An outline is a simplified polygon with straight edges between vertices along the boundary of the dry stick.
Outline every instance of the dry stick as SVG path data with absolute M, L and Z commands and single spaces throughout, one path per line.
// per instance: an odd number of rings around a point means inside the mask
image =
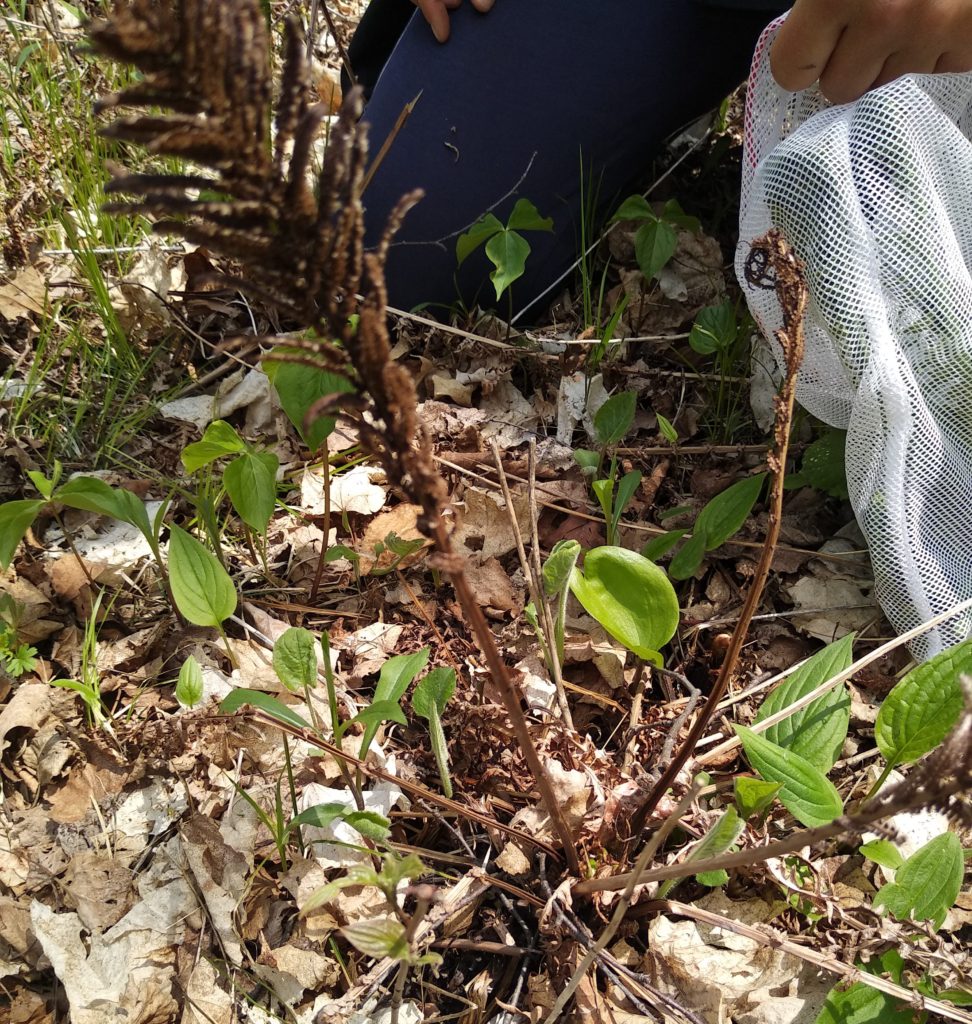
M 324 521 L 321 551 L 309 595 L 309 604 L 313 605 L 316 602 L 326 560 L 330 536 L 331 501 L 330 456 L 325 440 L 324 446 L 323 473 L 323 484 L 322 493 L 324 505 L 323 517 Z
M 412 113 L 422 94 L 421 92 L 405 104 L 390 132 L 384 141 L 365 175 L 360 191 L 363 193 L 367 188 L 374 175 L 382 163 L 399 133 Z
M 826 955 L 783 938 L 778 932 L 745 924 L 695 906 L 676 901 L 660 900 L 644 906 L 691 918 L 709 925 L 729 930 L 769 948 L 789 954 L 817 967 L 840 975 L 849 982 L 857 982 L 897 999 L 917 1009 L 936 1013 L 946 1018 L 966 1024 L 972 1024 L 972 1015 L 949 1003 L 924 996 L 915 991 L 861 970 L 834 957 Z
M 776 413 L 773 450 L 766 457 L 772 476 L 767 534 L 754 576 L 717 680 L 687 738 L 653 789 L 646 802 L 631 819 L 631 835 L 638 836 L 663 795 L 670 788 L 702 737 L 730 683 L 752 619 L 760 601 L 773 559 L 781 527 L 784 476 L 795 397 L 796 376 L 803 357 L 803 322 L 808 296 L 802 265 L 778 231 L 773 230 L 753 245 L 747 267 L 747 278 L 752 284 L 765 287 L 764 280 L 751 275 L 751 268 L 757 264 L 756 255 L 762 253 L 782 309 L 784 327 L 775 333 L 785 355 L 786 371 L 780 393 L 775 399 Z
M 511 720 L 516 738 L 537 785 L 544 806 L 563 847 L 563 853 L 570 871 L 575 876 L 580 874 L 580 866 L 574 838 L 568 826 L 560 803 L 554 791 L 551 778 L 535 747 L 521 703 L 521 697 L 497 648 L 492 632 L 463 572 L 461 559 L 454 552 L 445 523 L 439 518 L 434 525 L 434 540 L 438 551 L 443 557 L 443 567 L 449 576 L 468 622 L 484 655 L 493 682 L 499 690 L 501 698 Z
M 629 876 L 625 890 L 618 902 L 610 920 L 596 941 L 587 952 L 565 987 L 559 995 L 554 1006 L 543 1024 L 554 1024 L 592 964 L 606 947 L 616 933 L 626 914 L 635 890 L 654 855 L 699 794 L 701 787 L 693 784 L 683 797 L 676 809 L 666 820 L 645 846 Z

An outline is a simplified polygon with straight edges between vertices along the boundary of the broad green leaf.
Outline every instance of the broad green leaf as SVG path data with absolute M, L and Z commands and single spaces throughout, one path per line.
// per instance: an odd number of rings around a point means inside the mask
M 736 776 L 734 780 L 734 800 L 741 816 L 745 820 L 761 814 L 768 809 L 781 790 L 783 784 L 745 776 Z
M 896 846 L 888 840 L 878 839 L 861 845 L 860 852 L 866 858 L 882 866 L 896 871 L 904 863 L 904 859 Z
M 321 828 L 326 828 L 335 821 L 344 818 L 351 808 L 348 804 L 337 802 L 329 802 L 327 803 L 317 804 L 307 808 L 290 821 L 287 827 L 288 832 L 300 827 L 307 826 Z
M 625 474 L 618 483 L 617 496 L 614 512 L 615 525 L 631 500 L 641 483 L 643 477 L 641 472 L 636 469 Z
M 704 355 L 725 351 L 730 348 L 737 338 L 738 330 L 735 309 L 731 302 L 724 302 L 720 304 L 704 308 L 697 316 L 690 333 L 689 344 L 694 351 Z
M 808 706 L 769 728 L 763 734 L 767 740 L 799 754 L 826 774 L 838 760 L 848 730 L 850 715 L 850 697 L 844 684 L 824 694 Z M 760 722 L 789 706 L 851 665 L 854 634 L 849 634 L 815 654 L 771 692 L 760 708 L 755 721 Z
M 811 486 L 840 499 L 846 500 L 848 496 L 845 461 L 846 431 L 830 428 L 804 451 L 799 472 L 790 475 L 786 478 L 785 485 L 788 489 L 804 486 Z
M 635 391 L 618 392 L 606 400 L 597 411 L 594 417 L 594 425 L 598 443 L 603 447 L 612 447 L 618 444 L 630 430 L 635 417 L 637 397 Z
M 701 224 L 698 218 L 685 213 L 677 199 L 669 199 L 664 205 L 661 216 L 666 220 L 682 229 L 697 233 L 701 230 Z
M 585 556 L 583 572 L 575 567 L 570 580 L 571 590 L 583 607 L 616 639 L 642 658 L 656 664 L 662 663 L 659 651 L 674 635 L 679 619 L 678 601 L 673 587 L 664 571 L 642 555 L 626 549 L 611 546 L 592 549 Z
M 584 474 L 590 476 L 596 473 L 598 467 L 601 461 L 601 455 L 597 452 L 584 449 L 576 449 L 573 454 L 576 462 Z
M 220 705 L 220 711 L 225 714 L 231 714 L 245 706 L 249 706 L 259 709 L 280 723 L 303 729 L 310 729 L 309 723 L 305 719 L 275 697 L 265 692 L 241 687 L 233 690 L 224 698 Z
M 897 999 L 861 982 L 857 982 L 848 988 L 835 987 L 828 995 L 814 1024 L 918 1024 L 926 1018 L 926 1014 L 916 1015 L 915 1011 Z
M 960 841 L 954 833 L 948 832 L 936 837 L 916 851 L 896 870 L 895 881 L 882 887 L 874 897 L 873 904 L 875 908 L 885 906 L 898 920 L 932 921 L 936 929 L 940 927 L 949 909 L 954 903 L 961 889 L 964 872 L 964 860 Z
M 45 500 L 30 499 L 6 502 L 0 505 L 0 567 L 6 570 L 12 561 L 18 545 L 45 504 Z
M 496 269 L 489 276 L 493 283 L 497 300 L 525 272 L 526 262 L 531 250 L 529 243 L 517 232 L 504 229 L 490 238 L 485 247 L 485 253 Z
M 288 832 L 303 826 L 326 828 L 338 819 L 344 821 L 366 838 L 376 841 L 382 841 L 387 838 L 390 830 L 390 822 L 383 815 L 373 811 L 357 811 L 353 807 L 336 802 L 323 803 L 306 809 L 294 818 L 288 825 Z
M 245 451 L 245 444 L 231 425 L 221 420 L 215 420 L 208 425 L 201 440 L 188 445 L 183 449 L 181 460 L 186 471 L 190 474 L 224 456 L 238 454 Z
M 581 545 L 575 540 L 562 540 L 555 544 L 542 568 L 542 574 L 544 593 L 549 597 L 553 597 L 561 593 L 569 583 L 571 573 L 575 566 L 582 550 Z
M 684 529 L 676 529 L 657 536 L 645 544 L 642 550 L 643 556 L 655 562 L 668 553 L 688 531 Z
M 92 512 L 125 522 L 130 522 L 131 508 L 120 495 L 131 492 L 111 487 L 102 480 L 94 477 L 76 477 L 58 488 L 54 495 L 54 499 L 70 507 Z
M 664 416 L 656 412 L 655 415 L 659 430 L 663 437 L 673 445 L 677 443 L 678 439 L 678 433 L 674 425 Z
M 193 537 L 174 524 L 170 528 L 170 538 L 168 562 L 172 595 L 179 610 L 190 623 L 201 626 L 217 627 L 236 610 L 237 592 L 231 579 L 214 554 Z
M 397 701 L 385 700 L 377 700 L 364 708 L 346 724 L 360 724 L 366 726 L 366 732 L 369 747 L 372 738 L 380 725 L 387 721 L 403 725 L 408 724 L 404 714 Z M 368 748 L 362 745 L 360 757 L 364 758 Z
M 345 822 L 365 838 L 375 842 L 383 842 L 389 838 L 391 823 L 387 818 L 375 811 L 363 811 L 351 810 L 344 817 Z
M 720 546 L 740 529 L 750 514 L 758 498 L 767 475 L 765 472 L 748 477 L 736 482 L 709 501 L 700 512 L 692 532 L 700 532 L 704 535 L 707 551 Z
M 124 521 L 137 528 L 154 547 L 157 534 L 149 520 L 145 504 L 137 495 L 126 489 L 120 488 L 116 491 L 118 508 L 121 513 Z M 160 509 L 166 507 L 167 503 L 164 502 Z
M 745 822 L 742 820 L 734 807 L 729 807 L 696 845 L 683 862 L 687 868 L 695 861 L 711 858 L 726 852 L 734 844 L 745 827 Z M 723 885 L 728 877 L 723 870 L 701 873 L 697 878 L 703 885 Z M 681 879 L 671 879 L 662 883 L 656 897 L 662 899 Z
M 549 232 L 553 231 L 553 219 L 549 217 L 545 218 L 541 216 L 533 203 L 524 198 L 519 198 L 516 203 L 507 220 L 506 228 L 515 231 L 531 230 Z
M 296 627 L 290 627 L 276 641 L 273 648 L 272 661 L 275 672 L 285 687 L 295 693 L 315 685 L 317 680 L 318 660 L 315 639 L 308 630 Z
M 360 561 L 360 555 L 352 549 L 345 545 L 341 544 L 336 544 L 328 548 L 324 557 L 325 562 L 329 563 L 340 560 L 347 560 L 356 563 Z
M 778 798 L 797 820 L 811 828 L 830 823 L 842 813 L 843 807 L 839 794 L 834 786 L 820 770 L 802 757 L 771 742 L 746 727 L 734 726 L 751 764 L 766 780 L 782 784 Z
M 60 479 L 62 471 L 62 465 L 59 461 L 55 461 L 55 468 L 51 479 L 49 479 L 41 472 L 33 470 L 28 470 L 27 475 L 42 496 L 47 500 L 51 500 L 55 489 Z
M 368 956 L 378 959 L 387 957 L 399 961 L 409 960 L 409 949 L 403 924 L 396 919 L 389 917 L 368 919 L 356 922 L 340 929 L 342 935 L 358 950 Z
M 940 744 L 956 723 L 964 706 L 964 700 L 959 679 L 960 675 L 972 673 L 972 637 L 946 650 L 912 670 L 891 690 L 878 712 L 875 729 L 875 739 L 881 752 L 890 764 L 910 763 L 920 758 Z
M 282 408 L 309 448 L 314 452 L 319 449 L 328 435 L 334 430 L 335 417 L 322 417 L 305 430 L 304 423 L 305 417 L 314 403 L 328 395 L 353 393 L 355 388 L 345 376 L 299 363 L 273 361 L 272 355 L 263 361 L 263 367 L 278 394 Z
M 639 220 L 644 219 L 655 220 L 656 216 L 646 198 L 641 195 L 632 195 L 624 200 L 621 205 L 611 219 L 612 223 L 617 221 L 628 220 Z
M 416 713 L 426 719 L 430 718 L 435 709 L 440 715 L 455 692 L 456 684 L 456 675 L 454 669 L 447 667 L 440 667 L 432 670 L 422 679 L 418 682 L 412 697 L 412 705 Z
M 223 473 L 224 484 L 234 507 L 244 522 L 261 536 L 265 535 L 276 502 L 276 476 L 279 465 L 278 457 L 270 452 L 247 452 L 227 465 Z
M 504 231 L 504 226 L 494 214 L 488 212 L 483 218 L 471 227 L 469 231 L 459 236 L 456 249 L 458 265 L 459 267 L 474 251 L 482 246 L 498 233 Z
M 411 654 L 392 656 L 382 666 L 375 692 L 375 701 L 398 701 L 418 673 L 424 669 L 428 662 L 431 648 L 425 647 Z
M 175 695 L 178 702 L 185 707 L 192 708 L 202 700 L 204 685 L 201 667 L 196 659 L 190 655 L 185 661 L 181 667 L 175 689 Z
M 688 579 L 695 574 L 701 564 L 706 549 L 705 536 L 701 531 L 694 533 L 682 546 L 672 559 L 669 565 L 669 573 L 672 578 L 678 580 Z M 682 530 L 682 534 L 688 531 Z
M 636 259 L 642 272 L 647 279 L 651 280 L 663 269 L 673 256 L 677 247 L 677 232 L 671 224 L 661 220 L 650 220 L 640 226 L 636 233 L 634 242 Z

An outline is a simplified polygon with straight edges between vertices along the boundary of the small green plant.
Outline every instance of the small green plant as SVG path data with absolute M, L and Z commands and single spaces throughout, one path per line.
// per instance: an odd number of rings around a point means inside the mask
M 525 607 L 524 613 L 537 636 L 547 668 L 553 674 L 553 657 L 554 653 L 558 665 L 563 664 L 567 600 L 570 592 L 570 579 L 582 551 L 581 545 L 575 540 L 558 541 L 551 551 L 542 568 L 543 600 L 556 603 L 551 617 L 553 637 L 547 637 L 536 608 L 532 602 Z
M 669 262 L 676 251 L 679 229 L 696 233 L 702 229 L 697 218 L 687 215 L 675 199 L 667 201 L 659 214 L 642 195 L 634 195 L 626 198 L 612 218 L 612 223 L 619 221 L 636 221 L 640 223 L 634 238 L 635 255 L 639 266 L 646 279 L 653 280 Z
M 681 580 L 690 578 L 698 569 L 706 552 L 713 550 L 725 543 L 742 527 L 757 501 L 767 474 L 763 472 L 740 480 L 710 500 L 699 513 L 691 530 L 692 536 L 682 545 L 669 564 L 669 573 L 673 579 Z M 688 527 L 669 531 L 655 538 L 644 547 L 643 554 L 652 559 L 658 559 L 674 548 L 688 532 Z
M 243 440 L 232 426 L 220 419 L 208 424 L 201 440 L 188 445 L 182 452 L 181 458 L 186 471 L 191 474 L 210 470 L 213 464 L 224 457 L 229 459 L 222 471 L 222 482 L 233 506 L 242 521 L 260 537 L 264 539 L 276 500 L 276 477 L 279 467 L 279 460 L 273 452 L 259 451 Z M 218 542 L 218 534 L 212 541 Z
M 720 816 L 683 861 L 687 866 L 696 861 L 718 856 L 733 849 L 737 840 L 745 828 L 745 819 L 741 817 L 735 807 L 730 806 Z M 723 868 L 712 871 L 702 872 L 696 875 L 696 880 L 701 884 L 712 887 L 724 885 L 728 880 L 728 875 Z M 656 897 L 662 899 L 679 883 L 680 879 L 671 879 L 662 883 Z
M 621 516 L 640 485 L 642 478 L 641 471 L 630 471 L 618 480 L 619 461 L 615 449 L 630 430 L 634 420 L 637 397 L 634 392 L 621 392 L 609 398 L 598 410 L 594 418 L 594 428 L 599 447 L 598 452 L 579 448 L 574 454 L 575 460 L 584 472 L 595 477 L 600 473 L 605 459 L 610 452 L 610 462 L 606 478 L 592 480 L 591 486 L 605 516 L 607 545 L 617 544 L 617 533 Z
M 201 667 L 195 657 L 189 656 L 183 664 L 180 670 L 175 689 L 175 696 L 179 704 L 190 709 L 199 704 L 202 699 L 204 688 L 204 684 Z
M 33 671 L 36 666 L 38 651 L 32 646 L 21 642 L 18 632 L 18 627 L 26 609 L 24 604 L 15 600 L 10 594 L 0 594 L 0 666 L 9 676 L 18 677 L 27 672 Z
M 834 497 L 846 500 L 848 496 L 845 461 L 846 431 L 828 427 L 818 438 L 807 447 L 803 454 L 799 471 L 787 476 L 785 486 L 789 489 L 805 486 L 812 486 Z
M 453 790 L 449 769 L 448 751 L 441 717 L 446 705 L 453 695 L 456 687 L 456 675 L 453 669 L 446 667 L 439 667 L 431 671 L 416 685 L 412 699 L 412 706 L 415 713 L 427 721 L 432 749 L 435 757 L 444 794 L 451 799 Z
M 508 293 L 512 310 L 511 285 L 524 274 L 531 247 L 521 233 L 525 231 L 540 231 L 549 232 L 553 230 L 553 218 L 542 218 L 533 204 L 524 198 L 519 198 L 504 225 L 493 213 L 488 213 L 473 225 L 469 231 L 459 236 L 456 249 L 458 266 L 462 265 L 469 256 L 479 248 L 484 247 L 485 254 L 494 267 L 490 275 L 498 302 L 504 293 Z
M 751 333 L 751 322 L 745 313 L 741 325 L 736 306 L 732 302 L 726 301 L 700 310 L 689 334 L 689 346 L 700 355 L 714 358 L 716 382 L 711 384 L 711 374 L 703 375 L 706 403 L 712 434 L 729 444 L 737 434 L 745 411 L 745 390 L 738 386 L 737 378 L 741 374 L 747 377 Z
M 665 572 L 648 559 L 636 552 L 613 546 L 605 546 L 589 550 L 584 557 L 583 571 L 575 565 L 571 568 L 569 583 L 571 591 L 583 607 L 608 633 L 643 660 L 662 667 L 664 661 L 659 651 L 674 636 L 679 620 L 679 608 L 676 594 Z
M 90 615 L 86 622 L 81 646 L 79 678 L 75 679 L 53 679 L 51 685 L 76 692 L 82 699 L 89 722 L 93 726 L 114 735 L 110 717 L 106 712 L 102 700 L 100 686 L 100 677 L 97 664 L 97 622 L 104 591 L 99 591 L 92 604 Z

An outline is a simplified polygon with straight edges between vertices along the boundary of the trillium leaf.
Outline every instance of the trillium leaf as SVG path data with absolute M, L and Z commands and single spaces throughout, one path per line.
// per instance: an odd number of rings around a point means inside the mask
M 532 248 L 523 236 L 514 231 L 505 229 L 493 235 L 486 244 L 485 253 L 496 269 L 489 276 L 493 283 L 497 299 L 525 272 L 526 262 Z
M 635 255 L 640 268 L 646 279 L 651 280 L 669 263 L 677 247 L 677 231 L 671 224 L 661 220 L 649 220 L 638 228 L 635 237 Z

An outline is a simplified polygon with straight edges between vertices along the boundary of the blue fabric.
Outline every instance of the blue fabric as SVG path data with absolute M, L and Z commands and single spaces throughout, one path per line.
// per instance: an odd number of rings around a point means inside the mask
M 721 10 L 684 0 L 498 0 L 492 11 L 482 16 L 467 3 L 452 14 L 450 42 L 439 45 L 419 14 L 410 19 L 379 76 L 364 115 L 370 124 L 373 154 L 391 132 L 405 104 L 418 96 L 415 108 L 396 138 L 365 193 L 370 242 L 374 243 L 393 204 L 409 189 L 423 187 L 427 196 L 409 215 L 388 260 L 389 303 L 405 309 L 426 302 L 496 305 L 485 254 L 477 251 L 456 274 L 455 239 L 489 209 L 504 220 L 518 197 L 526 197 L 556 225 L 553 234 L 531 233 L 527 275 L 512 286 L 514 309 L 526 307 L 577 258 L 579 247 L 581 160 L 600 182 L 599 193 L 609 203 L 644 177 L 663 140 L 687 121 L 713 107 L 745 76 L 757 36 L 768 20 L 768 13 Z

